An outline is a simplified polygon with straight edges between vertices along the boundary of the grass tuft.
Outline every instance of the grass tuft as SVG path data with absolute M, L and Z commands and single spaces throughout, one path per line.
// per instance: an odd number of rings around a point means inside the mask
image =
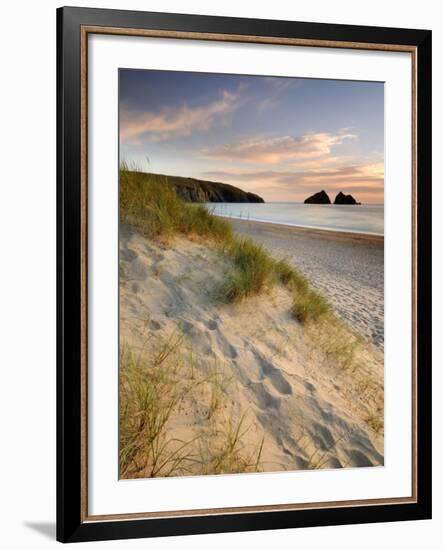
M 331 307 L 327 300 L 320 294 L 308 288 L 305 292 L 295 292 L 293 298 L 291 309 L 292 313 L 296 319 L 303 323 L 313 321 L 317 321 L 331 312 Z
M 232 270 L 228 275 L 224 288 L 224 294 L 229 301 L 238 301 L 261 292 L 268 286 L 272 285 L 275 281 L 275 276 L 274 263 L 263 247 L 255 243 L 249 239 L 242 239 L 234 238 L 224 248 L 224 252 L 232 259 L 234 266 Z
M 314 342 L 323 353 L 326 359 L 332 362 L 344 370 L 353 370 L 358 368 L 357 353 L 359 346 L 363 340 L 361 336 L 351 329 L 340 319 L 335 316 L 331 313 L 321 317 L 314 323 L 310 323 L 305 335 Z
M 372 430 L 377 434 L 383 431 L 384 427 L 384 420 L 382 414 L 378 413 L 378 414 L 371 413 L 373 414 L 368 414 L 368 415 L 365 419 L 365 421 Z
M 301 273 L 296 270 L 284 259 L 275 262 L 275 270 L 279 279 L 282 284 L 286 285 L 294 290 L 298 292 L 306 292 L 309 288 L 309 284 L 307 280 Z
M 199 440 L 199 460 L 203 474 L 244 473 L 253 472 L 257 472 L 261 470 L 261 457 L 264 444 L 264 436 L 259 445 L 247 445 L 244 441 L 245 436 L 251 427 L 245 424 L 246 412 L 236 421 L 231 417 L 220 423 L 216 431 L 211 434 L 211 437 Z

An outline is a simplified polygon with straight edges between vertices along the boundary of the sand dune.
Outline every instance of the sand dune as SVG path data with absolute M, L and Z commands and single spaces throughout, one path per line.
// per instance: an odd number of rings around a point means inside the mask
M 183 344 L 193 355 L 192 367 L 197 373 L 184 373 L 184 377 L 207 373 L 210 364 L 224 375 L 220 386 L 223 402 L 222 409 L 235 419 L 246 413 L 248 430 L 243 437 L 254 446 L 264 439 L 260 462 L 263 471 L 374 466 L 383 464 L 383 355 L 371 343 L 363 344 L 359 347 L 360 361 L 357 368 L 342 369 L 313 346 L 303 327 L 290 314 L 291 296 L 282 287 L 235 305 L 220 302 L 218 294 L 229 261 L 216 251 L 199 242 L 178 238 L 166 245 L 148 240 L 128 227 L 123 225 L 120 238 L 120 325 L 121 343 L 147 353 L 155 342 L 167 339 L 178 330 L 183 337 Z M 201 385 L 195 393 L 186 397 L 186 407 L 171 417 L 169 431 L 180 440 L 190 439 L 197 429 L 205 429 L 209 415 L 207 390 Z M 334 299 L 332 287 L 337 294 L 337 301 L 352 318 L 349 308 L 343 304 L 343 292 L 340 285 L 348 285 L 350 277 L 342 281 L 338 273 L 328 273 L 324 261 L 320 262 L 322 273 L 312 281 Z M 359 303 L 365 293 L 361 282 L 355 281 L 349 290 Z M 313 250 L 309 261 L 299 263 L 309 276 L 313 270 Z M 375 341 L 381 344 L 375 324 L 369 331 Z M 297 261 L 302 260 L 307 244 L 298 249 Z M 366 294 L 365 305 L 372 311 Z

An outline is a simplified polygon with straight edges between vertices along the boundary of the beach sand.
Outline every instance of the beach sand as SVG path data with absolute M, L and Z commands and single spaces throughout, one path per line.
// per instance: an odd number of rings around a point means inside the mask
M 285 258 L 295 267 L 304 273 L 313 285 L 328 298 L 341 318 L 350 324 L 382 350 L 384 346 L 384 238 L 370 235 L 298 228 L 290 226 L 243 220 L 230 220 L 236 232 L 243 236 L 252 238 L 261 243 L 276 257 Z
M 184 400 L 168 421 L 168 430 L 171 440 L 198 441 L 195 452 L 209 457 L 224 436 L 240 423 L 248 429 L 242 430 L 243 453 L 256 450 L 263 443 L 260 459 L 260 470 L 265 471 L 374 466 L 384 465 L 383 417 L 383 354 L 371 343 L 362 343 L 358 349 L 356 367 L 343 368 L 315 347 L 306 328 L 290 315 L 291 297 L 285 288 L 278 287 L 238 304 L 222 303 L 217 296 L 230 261 L 216 250 L 197 240 L 177 238 L 166 244 L 149 240 L 127 226 L 122 226 L 120 238 L 120 341 L 122 347 L 129 346 L 142 357 L 152 355 L 156 346 L 169 341 L 177 331 L 184 337 L 180 344 L 184 349 L 175 349 L 180 367 L 179 380 L 185 386 Z M 363 327 L 380 346 L 383 332 L 383 246 L 370 239 L 327 236 L 250 222 L 232 222 L 237 232 L 261 241 L 273 254 L 287 257 L 305 272 L 316 286 L 328 295 L 342 315 L 356 327 Z M 202 472 L 191 467 L 184 475 Z

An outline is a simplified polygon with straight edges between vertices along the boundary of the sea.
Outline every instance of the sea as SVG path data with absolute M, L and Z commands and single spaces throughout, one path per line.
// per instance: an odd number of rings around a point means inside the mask
M 307 228 L 314 228 L 335 231 L 351 232 L 378 235 L 384 235 L 384 208 L 383 204 L 359 205 L 318 205 L 293 202 L 270 202 L 268 203 L 207 203 L 207 208 L 216 215 L 223 217 L 295 226 Z

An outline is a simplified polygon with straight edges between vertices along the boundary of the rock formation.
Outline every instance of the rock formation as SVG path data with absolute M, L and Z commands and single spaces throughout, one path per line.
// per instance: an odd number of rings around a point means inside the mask
M 305 199 L 304 203 L 307 204 L 331 204 L 330 198 L 324 190 L 321 191 Z
M 359 205 L 362 203 L 357 202 L 353 196 L 349 194 L 347 195 L 343 193 L 340 191 L 337 195 L 334 201 L 334 204 L 339 205 Z

